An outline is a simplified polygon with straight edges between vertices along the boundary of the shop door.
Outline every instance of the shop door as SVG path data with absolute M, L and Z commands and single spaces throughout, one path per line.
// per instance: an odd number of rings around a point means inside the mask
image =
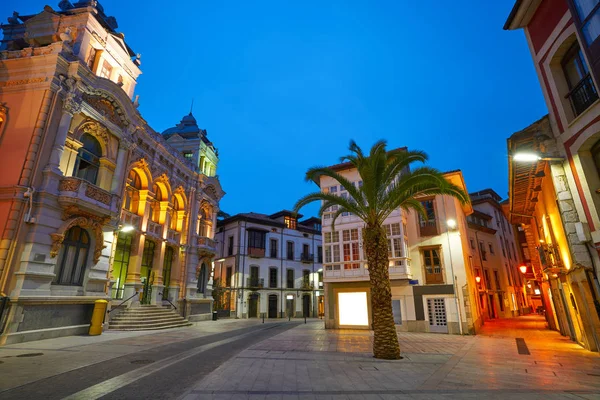
M 448 333 L 446 310 L 444 298 L 433 298 L 427 300 L 427 304 L 429 320 L 429 324 L 430 332 L 443 333 Z
M 304 295 L 303 298 L 303 316 L 306 318 L 310 317 L 310 295 Z
M 268 318 L 277 318 L 277 310 L 278 300 L 277 295 L 269 295 L 268 310 Z
M 258 295 L 254 294 L 251 294 L 249 298 L 248 305 L 248 318 L 256 318 L 258 313 Z

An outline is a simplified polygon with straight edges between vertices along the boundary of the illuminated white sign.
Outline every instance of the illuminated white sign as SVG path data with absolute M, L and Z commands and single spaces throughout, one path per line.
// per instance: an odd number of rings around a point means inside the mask
M 339 325 L 368 326 L 368 317 L 367 294 L 366 292 L 343 292 L 338 294 L 339 321 Z
M 288 300 L 292 300 L 294 299 L 294 295 L 287 295 L 286 298 Z

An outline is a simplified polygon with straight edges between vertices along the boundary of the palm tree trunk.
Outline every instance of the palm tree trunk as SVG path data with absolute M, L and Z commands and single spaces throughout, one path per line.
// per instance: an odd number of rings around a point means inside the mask
M 369 271 L 371 291 L 372 324 L 374 332 L 374 336 L 373 353 L 375 358 L 386 359 L 400 359 L 400 349 L 395 325 L 393 317 L 391 291 L 388 266 L 389 266 L 387 242 L 387 238 L 384 230 L 381 225 L 373 226 L 368 225 L 364 230 L 364 242 Z

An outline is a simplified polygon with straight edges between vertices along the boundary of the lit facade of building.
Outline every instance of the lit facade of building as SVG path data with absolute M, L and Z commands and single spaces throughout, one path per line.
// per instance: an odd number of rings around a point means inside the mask
M 475 270 L 475 276 L 480 276 L 480 281 L 477 286 L 479 303 L 484 321 L 489 319 L 514 317 L 530 311 L 525 293 L 524 279 L 519 269 L 522 262 L 518 248 L 514 230 L 504 213 L 501 203 L 501 197 L 491 189 L 487 189 L 470 194 L 471 202 L 475 212 L 467 217 L 469 232 L 469 246 L 472 260 Z
M 218 245 L 214 273 L 215 290 L 219 291 L 220 295 L 214 294 L 218 310 L 221 315 L 239 318 L 262 318 L 315 317 L 322 315 L 324 301 L 322 289 L 322 255 L 321 220 L 313 217 L 299 222 L 300 216 L 285 210 L 271 215 L 255 213 L 241 213 L 219 221 L 216 236 Z
M 525 251 L 530 261 L 527 276 L 534 288 L 539 290 L 550 328 L 558 330 L 591 351 L 600 350 L 600 287 L 597 282 L 600 272 L 600 198 L 597 190 L 600 185 L 600 105 L 597 88 L 600 81 L 600 30 L 596 28 L 600 13 L 597 1 L 565 0 L 521 0 L 516 2 L 504 26 L 506 30 L 523 29 L 525 33 L 549 113 L 545 117 L 511 136 L 508 141 L 509 156 L 510 214 L 511 222 L 521 224 L 526 236 Z
M 174 303 L 186 316 L 209 317 L 212 306 L 210 269 L 216 246 L 213 238 L 219 201 L 224 194 L 216 177 L 217 153 L 195 122 L 186 128 L 197 132 L 187 137 L 177 134 L 177 128 L 163 136 L 153 130 L 141 116 L 132 98 L 140 69 L 140 60 L 117 31 L 116 19 L 107 16 L 97 1 L 84 1 L 76 3 L 61 2 L 59 11 L 47 6 L 38 15 L 14 16 L 3 26 L 4 38 L 0 52 L 0 213 L 0 291 L 10 298 L 10 306 L 2 317 L 2 342 L 8 343 L 87 332 L 95 299 L 108 299 L 113 307 L 126 300 L 125 305 Z M 184 151 L 182 140 L 189 140 L 194 150 L 191 160 Z M 208 160 L 209 169 L 200 170 L 201 161 Z
M 474 267 L 471 263 L 468 241 L 469 231 L 466 217 L 474 212 L 470 204 L 462 205 L 456 199 L 446 196 L 435 196 L 420 200 L 427 212 L 427 219 L 414 213 L 395 210 L 383 224 L 388 236 L 389 275 L 391 284 L 394 319 L 399 331 L 454 333 L 474 333 L 482 323 L 481 311 L 478 302 Z M 362 240 L 363 222 L 355 216 L 342 214 L 337 220 L 332 232 L 331 217 L 336 210 L 332 209 L 324 213 L 323 218 L 325 321 L 326 328 L 358 328 L 369 329 L 371 324 L 369 275 Z M 347 162 L 330 167 L 359 187 L 363 183 L 357 170 Z M 321 190 L 342 196 L 347 195 L 336 180 L 323 176 L 318 183 Z M 461 171 L 453 171 L 445 174 L 446 178 L 466 190 Z

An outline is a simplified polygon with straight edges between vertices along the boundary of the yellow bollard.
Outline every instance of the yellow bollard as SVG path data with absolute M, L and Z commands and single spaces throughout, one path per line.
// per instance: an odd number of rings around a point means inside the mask
M 89 335 L 100 335 L 102 332 L 102 327 L 107 306 L 108 301 L 104 300 L 96 300 L 94 308 L 89 331 Z

